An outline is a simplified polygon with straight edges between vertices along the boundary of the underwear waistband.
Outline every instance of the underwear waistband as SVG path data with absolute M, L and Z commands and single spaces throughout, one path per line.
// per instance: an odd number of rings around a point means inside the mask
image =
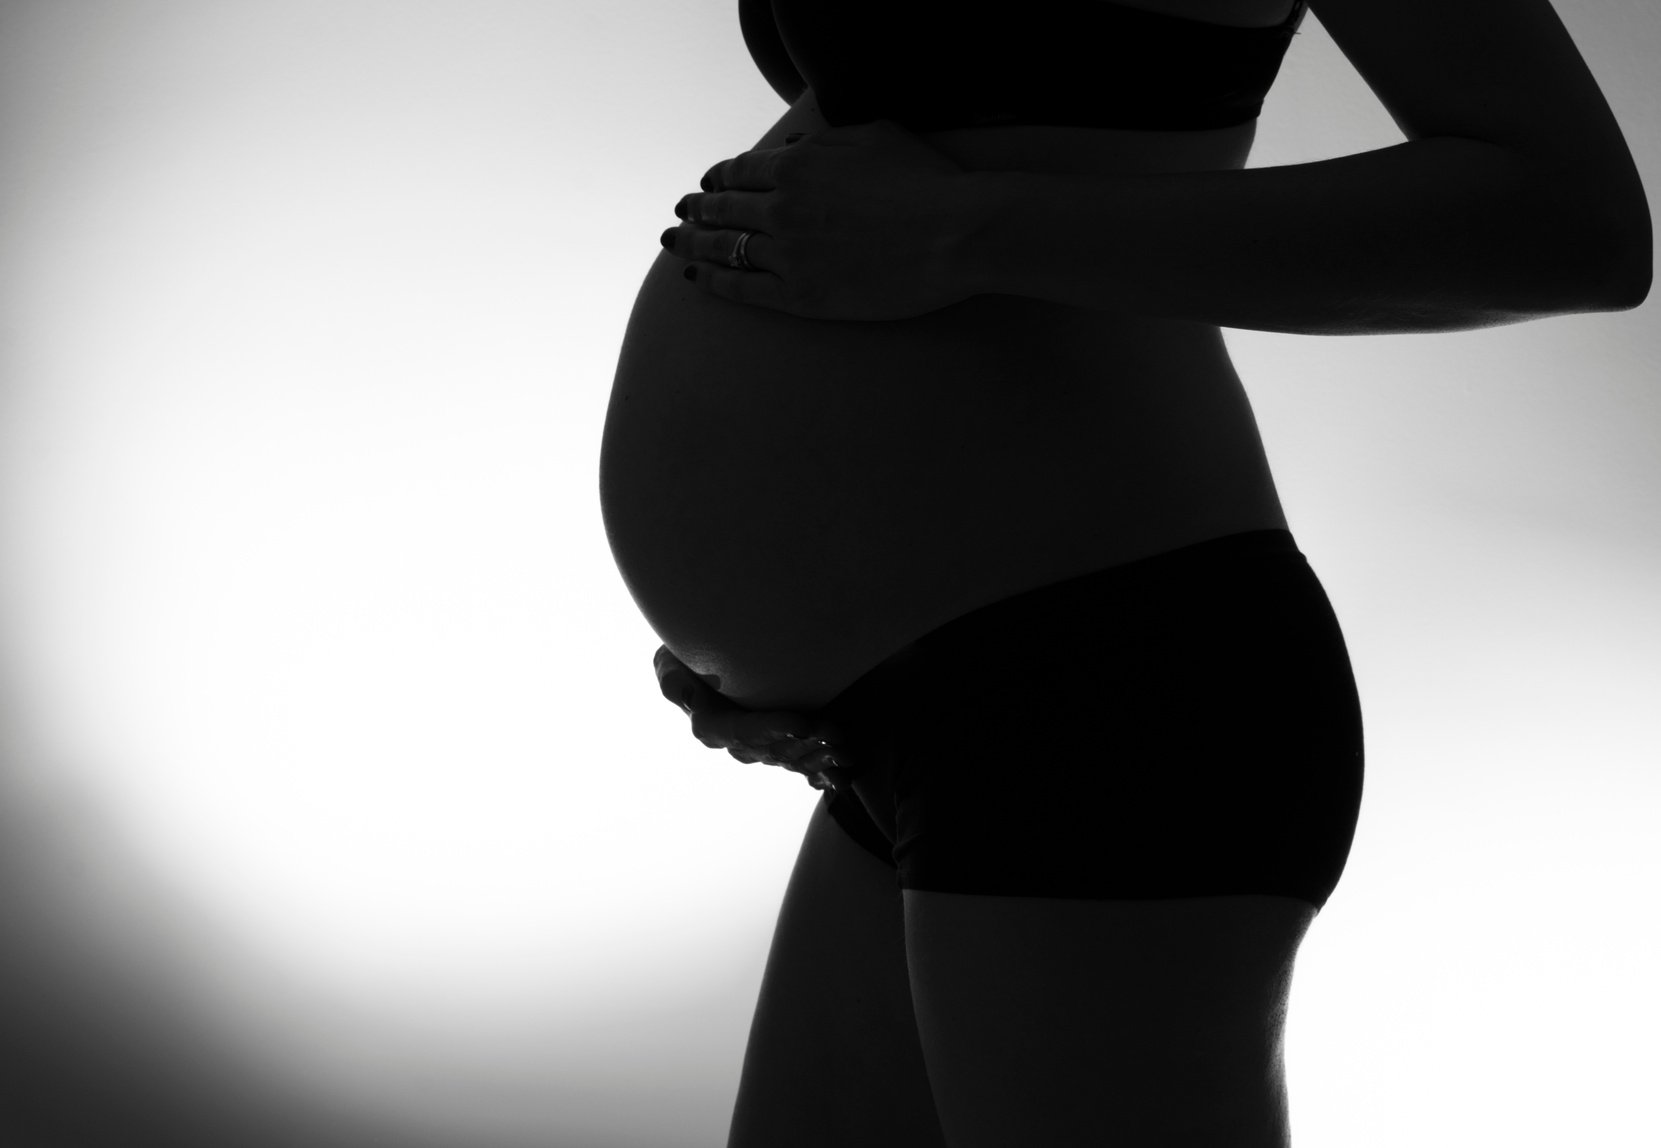
M 855 703 L 861 696 L 911 673 L 911 665 L 932 649 L 938 653 L 963 641 L 973 645 L 976 632 L 1020 630 L 1043 619 L 1083 618 L 1103 609 L 1122 609 L 1140 594 L 1179 587 L 1191 582 L 1218 581 L 1219 569 L 1238 568 L 1241 563 L 1286 565 L 1295 558 L 1297 566 L 1307 569 L 1307 561 L 1287 529 L 1265 529 L 1226 535 L 1043 585 L 990 602 L 939 626 L 889 656 L 838 695 L 824 709 L 835 712 Z

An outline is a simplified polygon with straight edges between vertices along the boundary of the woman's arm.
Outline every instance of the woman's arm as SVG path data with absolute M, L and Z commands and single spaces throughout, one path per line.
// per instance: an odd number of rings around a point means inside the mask
M 1005 172 L 970 172 L 961 179 L 953 276 L 976 292 L 1021 295 L 1085 307 L 1290 333 L 1357 334 L 1465 330 L 1560 314 L 1635 308 L 1649 292 L 1653 241 L 1647 199 L 1621 130 L 1549 0 L 1313 0 L 1322 21 L 1410 139 L 1402 145 L 1319 162 L 1249 170 L 1101 177 Z

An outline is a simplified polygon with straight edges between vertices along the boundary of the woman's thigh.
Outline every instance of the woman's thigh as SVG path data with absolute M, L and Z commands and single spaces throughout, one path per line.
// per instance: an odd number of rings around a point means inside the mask
M 868 675 L 831 705 L 856 768 L 855 790 L 898 867 L 907 971 L 932 1095 L 951 1148 L 1020 1144 L 1181 1148 L 1285 1148 L 1286 1110 L 1279 1046 L 1293 961 L 1300 939 L 1342 874 L 1359 814 L 1363 765 L 1359 702 L 1342 635 L 1323 590 L 1286 531 L 1231 536 L 1017 596 L 968 614 L 918 639 L 916 654 L 887 673 Z
M 1256 531 L 1004 600 L 923 636 L 903 672 L 849 692 L 840 716 L 857 735 L 849 744 L 881 786 L 857 791 L 898 862 L 911 990 L 937 1113 L 951 1148 L 1020 1144 L 1178 1148 L 1285 1148 L 1287 1120 L 1279 1047 L 1297 944 L 1343 872 L 1359 811 L 1363 764 L 1359 703 L 1340 629 L 1317 579 L 1284 533 Z
M 903 907 L 894 871 L 860 847 L 833 821 L 822 802 L 815 807 L 781 907 L 749 1037 L 727 1148 L 943 1148 L 916 1027 L 907 971 Z
M 923 1049 L 940 1121 L 952 1148 L 1005 1148 L 1022 1143 L 1064 1148 L 1287 1148 L 1289 1139 L 1281 1037 L 1296 950 L 1317 909 L 1294 897 L 1252 895 L 1120 901 L 970 895 L 906 889 L 904 893 L 907 954 Z

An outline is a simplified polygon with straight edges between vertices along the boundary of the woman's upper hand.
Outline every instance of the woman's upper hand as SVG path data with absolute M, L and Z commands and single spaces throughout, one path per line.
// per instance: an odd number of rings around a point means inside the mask
M 749 151 L 715 165 L 702 177 L 703 192 L 686 195 L 676 208 L 684 223 L 663 235 L 670 252 L 690 262 L 686 273 L 703 291 L 742 303 L 762 306 L 807 318 L 850 321 L 897 320 L 941 310 L 973 294 L 953 267 L 956 251 L 969 226 L 960 189 L 964 172 L 955 162 L 897 123 L 878 119 L 870 123 L 824 129 L 787 146 Z M 744 254 L 753 269 L 734 268 L 728 261 L 744 231 L 753 232 Z
M 709 748 L 726 748 L 731 756 L 742 762 L 778 765 L 807 776 L 815 788 L 838 787 L 848 779 L 847 772 L 834 755 L 842 733 L 834 723 L 813 715 L 787 711 L 755 711 L 735 704 L 710 687 L 663 645 L 653 659 L 662 694 L 690 715 L 693 735 Z

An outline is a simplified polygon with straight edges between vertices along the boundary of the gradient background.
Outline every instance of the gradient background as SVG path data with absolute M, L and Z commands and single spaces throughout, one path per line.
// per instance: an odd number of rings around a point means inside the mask
M 747 59 L 733 0 L 5 0 L 0 18 L 0 1141 L 49 1148 L 95 1144 L 707 1148 L 721 1146 L 774 917 L 815 794 L 800 779 L 704 749 L 655 687 L 650 633 L 613 568 L 597 512 L 597 451 L 611 376 L 634 295 L 676 201 L 713 162 L 745 150 L 785 109 Z M 1661 337 L 1650 308 L 1453 335 L 1327 338 L 1230 331 L 1298 541 L 1323 579 L 1348 634 L 1369 727 L 1367 802 L 1346 877 L 1303 948 L 1287 1038 L 1297 1142 L 1310 1148 L 1658 1143 L 1661 746 Z M 1253 167 L 1388 147 L 1402 137 L 1312 15 L 1266 107 Z M 1661 56 L 1661 14 L 1649 0 L 1556 0 L 1655 190 L 1661 187 L 1655 59 Z

